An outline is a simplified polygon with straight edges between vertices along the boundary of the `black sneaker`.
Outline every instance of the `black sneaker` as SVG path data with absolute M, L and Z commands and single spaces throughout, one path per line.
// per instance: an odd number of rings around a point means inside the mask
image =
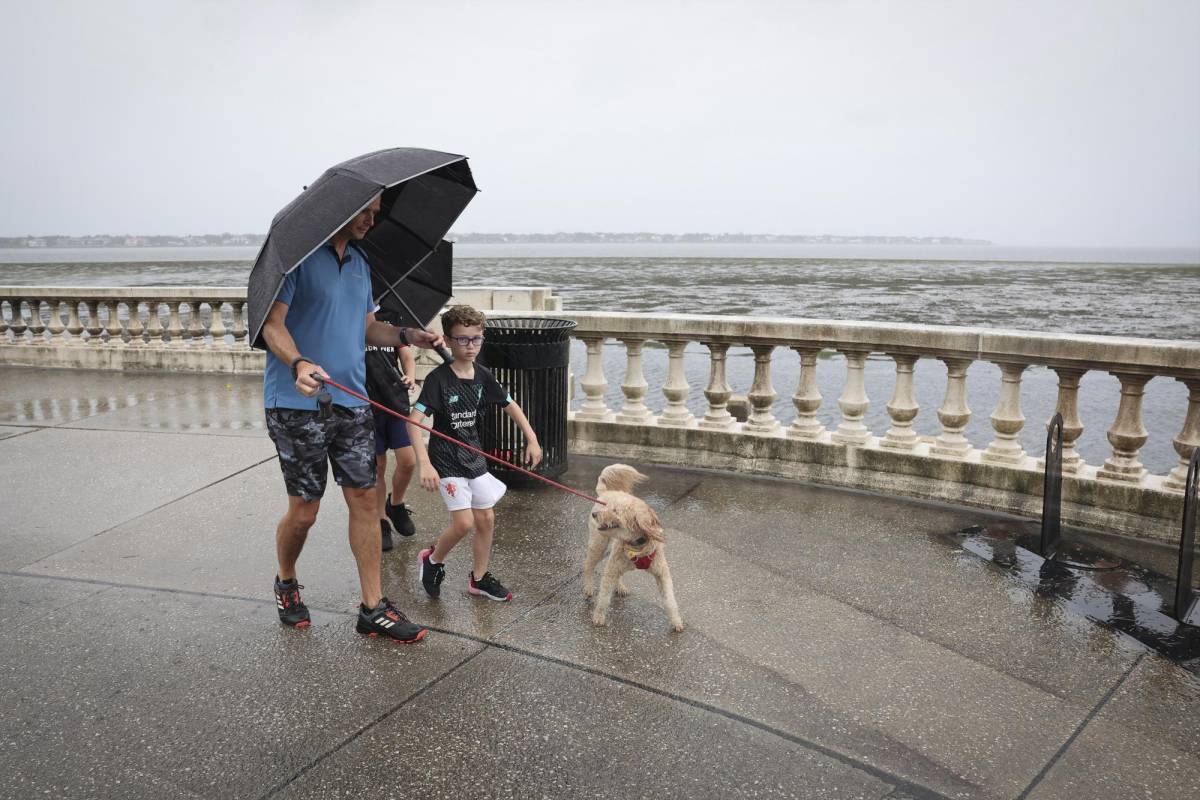
M 387 638 L 400 643 L 415 643 L 425 636 L 427 629 L 410 621 L 407 617 L 393 606 L 387 598 L 383 598 L 374 609 L 367 609 L 360 604 L 356 628 L 357 632 L 373 638 Z
M 387 519 L 380 519 L 381 535 L 381 546 L 384 553 L 392 550 L 394 546 L 391 527 Z
M 309 611 L 301 599 L 299 590 L 305 587 L 298 584 L 294 579 L 288 582 L 282 582 L 277 576 L 274 583 L 274 590 L 279 618 L 282 623 L 289 626 L 302 629 L 308 627 L 311 623 Z
M 411 512 L 402 501 L 399 505 L 391 505 L 391 495 L 388 494 L 385 506 L 385 513 L 391 521 L 396 533 L 403 537 L 412 537 L 415 533 L 415 527 L 411 517 Z
M 436 598 L 440 597 L 440 586 L 444 579 L 445 573 L 444 564 L 434 564 L 430 560 L 434 548 L 430 547 L 419 552 L 420 580 L 429 597 Z
M 473 595 L 485 597 L 494 601 L 505 602 L 512 599 L 512 593 L 497 580 L 490 572 L 486 572 L 480 579 L 476 580 L 472 572 L 470 576 L 468 591 Z

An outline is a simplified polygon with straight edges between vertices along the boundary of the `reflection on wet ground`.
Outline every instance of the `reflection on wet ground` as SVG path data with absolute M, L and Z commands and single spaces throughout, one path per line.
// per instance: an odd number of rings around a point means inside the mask
M 949 535 L 949 539 L 966 553 L 974 554 L 1009 574 L 1018 585 L 1029 592 L 1031 601 L 1056 603 L 1099 624 L 1133 638 L 1142 645 L 1163 655 L 1195 674 L 1200 673 L 1200 615 L 1192 614 L 1186 624 L 1174 618 L 1175 580 L 1126 559 L 1116 558 L 1078 541 L 1063 544 L 1054 558 L 1046 559 L 1038 554 L 1038 532 L 1032 524 L 973 526 Z
M 5 367 L 0 392 L 0 424 L 21 427 L 66 427 L 242 435 L 266 430 L 262 410 L 261 377 L 237 375 L 210 376 L 164 373 L 100 373 L 78 370 L 43 370 L 35 368 Z

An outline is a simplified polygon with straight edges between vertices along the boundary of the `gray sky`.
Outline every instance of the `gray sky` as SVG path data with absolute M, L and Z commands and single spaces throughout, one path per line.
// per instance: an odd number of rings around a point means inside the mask
M 366 151 L 391 146 L 421 146 L 468 155 L 482 192 L 456 225 L 458 231 L 609 230 L 945 235 L 980 237 L 1007 244 L 1196 245 L 1200 232 L 1200 2 L 974 2 L 549 2 L 219 2 L 10 2 L 3 3 L 0 98 L 0 234 L 264 232 L 275 212 L 328 165 Z

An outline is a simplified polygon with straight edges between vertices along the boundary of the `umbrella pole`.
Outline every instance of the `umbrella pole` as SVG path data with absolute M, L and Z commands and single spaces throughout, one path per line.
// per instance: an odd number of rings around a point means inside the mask
M 401 297 L 392 284 L 388 284 L 372 267 L 372 273 L 376 275 L 387 287 L 388 292 L 401 304 L 421 329 L 427 332 L 431 332 L 420 320 L 403 298 Z M 453 357 L 449 350 L 441 346 L 432 348 L 442 359 L 444 363 L 453 363 Z M 401 276 L 401 280 L 407 276 Z

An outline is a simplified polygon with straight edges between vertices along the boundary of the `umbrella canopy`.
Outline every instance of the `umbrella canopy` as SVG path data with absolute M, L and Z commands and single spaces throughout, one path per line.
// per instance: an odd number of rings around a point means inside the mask
M 412 286 L 420 285 L 419 278 L 431 282 L 428 275 L 418 276 L 424 262 L 434 253 L 445 234 L 478 191 L 464 156 L 416 148 L 393 148 L 363 155 L 330 168 L 276 215 L 250 275 L 248 290 L 248 326 L 254 348 L 266 349 L 261 330 L 285 276 L 371 202 L 376 195 L 382 193 L 381 206 L 375 225 L 360 245 L 371 268 L 376 294 L 392 296 L 385 287 L 394 286 L 403 296 L 405 276 L 413 278 Z M 416 324 L 425 325 L 441 306 L 430 309 L 409 303 Z M 449 283 L 449 248 L 429 266 L 431 274 L 440 262 L 445 269 L 445 283 Z
M 434 251 L 398 279 L 389 279 L 373 267 L 378 258 L 372 255 L 376 246 L 369 233 L 361 244 L 372 267 L 373 294 L 381 308 L 377 318 L 402 327 L 426 327 L 453 294 L 452 243 L 443 239 Z

